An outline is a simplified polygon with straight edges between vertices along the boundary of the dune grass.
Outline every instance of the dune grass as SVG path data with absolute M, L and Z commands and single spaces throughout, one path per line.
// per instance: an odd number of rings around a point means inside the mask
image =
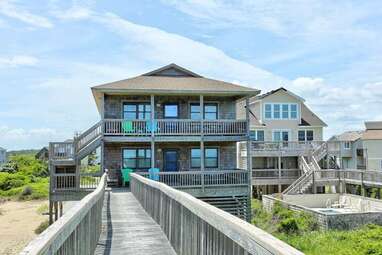
M 329 255 L 333 254 L 344 255 L 382 255 L 382 227 L 375 225 L 367 225 L 361 228 L 349 231 L 334 231 L 336 230 L 322 231 L 318 230 L 317 222 L 309 215 L 304 213 L 291 211 L 276 204 L 271 214 L 267 212 L 261 207 L 261 202 L 253 199 L 252 204 L 253 218 L 252 223 L 258 227 L 268 232 L 308 255 Z

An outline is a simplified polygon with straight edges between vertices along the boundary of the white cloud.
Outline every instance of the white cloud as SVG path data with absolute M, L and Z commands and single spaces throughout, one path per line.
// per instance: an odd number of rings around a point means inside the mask
M 167 32 L 153 27 L 138 25 L 111 13 L 103 15 L 95 15 L 92 19 L 97 22 L 103 24 L 125 39 L 125 54 L 129 56 L 129 61 L 139 60 L 147 64 L 152 68 L 173 62 L 180 64 L 203 75 L 231 81 L 240 79 L 239 82 L 244 82 L 250 86 L 256 88 L 267 89 L 279 86 L 285 82 L 285 79 L 260 68 L 254 66 L 245 62 L 232 58 L 219 49 L 210 46 L 179 35 Z
M 92 11 L 89 8 L 77 5 L 74 5 L 68 9 L 64 10 L 57 9 L 53 11 L 52 12 L 53 15 L 60 19 L 65 20 L 78 20 L 87 18 L 92 15 Z
M 64 138 L 64 136 L 55 130 L 50 128 L 33 128 L 28 130 L 21 128 L 11 128 L 7 126 L 0 126 L 0 146 L 9 149 L 30 148 L 38 148 L 47 145 L 49 140 L 57 138 Z M 32 147 L 30 141 L 33 140 L 33 144 Z
M 6 58 L 1 58 L 0 56 L 0 68 L 3 67 L 10 67 L 29 66 L 34 66 L 38 63 L 38 59 L 36 57 L 24 55 L 17 55 L 12 57 Z
M 0 3 L 0 13 L 8 17 L 17 19 L 30 25 L 37 26 L 35 27 L 51 28 L 54 26 L 53 25 L 50 21 L 50 20 L 45 17 L 39 15 L 33 14 L 27 10 L 16 4 L 15 5 L 15 1 L 9 0 L 1 0 Z

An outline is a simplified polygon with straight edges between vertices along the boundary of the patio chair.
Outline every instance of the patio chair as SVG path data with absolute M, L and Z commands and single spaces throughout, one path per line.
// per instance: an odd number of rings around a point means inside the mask
M 124 120 L 122 123 L 122 129 L 123 133 L 134 133 L 133 122 L 128 120 Z
M 157 168 L 150 168 L 149 171 L 149 179 L 156 181 L 159 181 L 159 171 L 161 171 Z
M 122 186 L 126 186 L 127 183 L 129 186 L 130 180 L 130 173 L 134 172 L 133 171 L 133 169 L 126 168 L 121 170 L 122 174 L 122 180 L 123 178 L 122 185 Z

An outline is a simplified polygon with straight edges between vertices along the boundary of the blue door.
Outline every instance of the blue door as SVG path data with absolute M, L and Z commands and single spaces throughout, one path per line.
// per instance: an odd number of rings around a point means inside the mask
M 178 154 L 177 150 L 165 150 L 164 153 L 164 171 L 171 172 L 179 171 L 178 170 Z

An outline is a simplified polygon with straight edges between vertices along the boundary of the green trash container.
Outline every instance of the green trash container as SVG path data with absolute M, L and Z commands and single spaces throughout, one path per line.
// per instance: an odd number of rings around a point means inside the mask
M 122 185 L 123 186 L 127 186 L 125 185 L 130 183 L 130 173 L 134 172 L 133 171 L 133 169 L 126 168 L 121 170 L 122 174 L 122 180 L 123 178 Z

